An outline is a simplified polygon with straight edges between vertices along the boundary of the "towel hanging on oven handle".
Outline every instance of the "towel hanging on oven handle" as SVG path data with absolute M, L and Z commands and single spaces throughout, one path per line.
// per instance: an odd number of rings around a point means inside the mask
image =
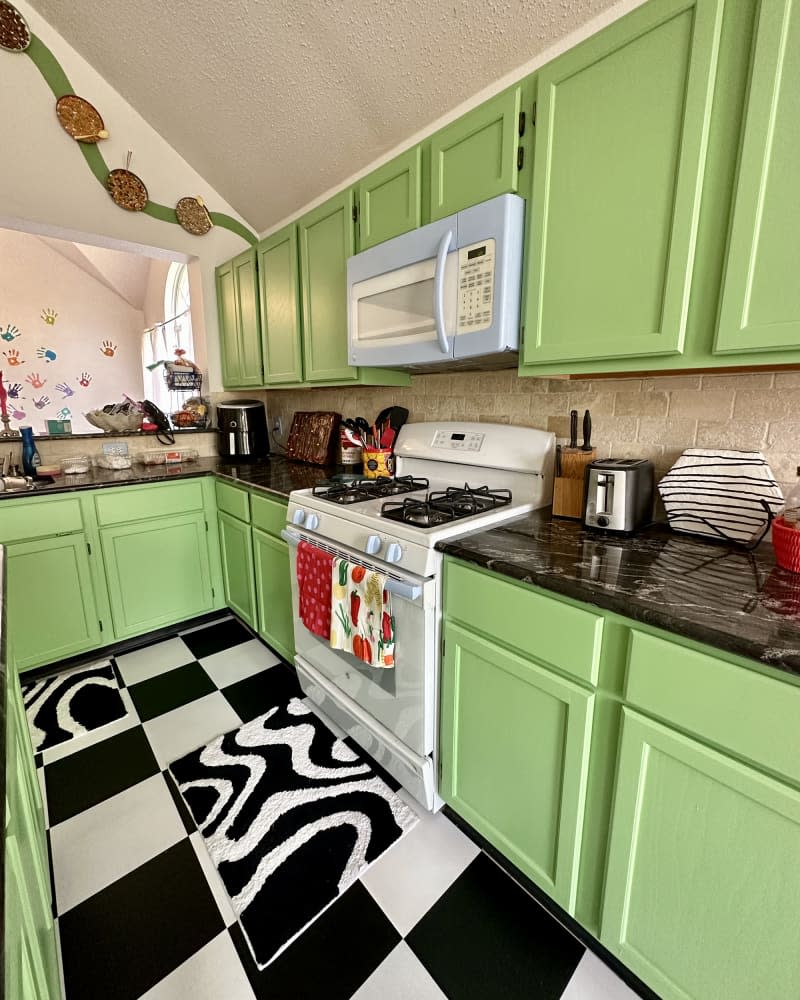
M 415 600 L 421 596 L 423 588 L 419 585 L 405 583 L 401 581 L 395 580 L 389 577 L 386 583 L 386 590 L 391 594 L 407 600 Z M 293 533 L 286 530 L 282 529 L 280 533 L 282 538 L 291 546 L 296 547 L 302 539 Z

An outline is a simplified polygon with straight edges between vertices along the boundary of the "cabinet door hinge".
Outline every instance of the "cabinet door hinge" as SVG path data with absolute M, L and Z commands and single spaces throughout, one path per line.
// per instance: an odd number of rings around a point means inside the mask
M 101 633 L 104 631 L 103 626 L 102 620 L 98 620 L 99 629 Z
M 91 556 L 92 554 L 92 550 L 91 545 L 88 541 L 87 543 L 87 547 L 88 555 Z
M 536 122 L 537 102 L 533 102 L 531 114 L 531 126 L 535 128 Z
M 212 600 L 215 599 L 215 589 L 212 585 L 211 591 L 212 589 Z
M 359 207 L 358 203 L 354 203 L 352 210 L 352 219 L 355 224 L 358 220 L 359 216 Z
M 524 160 L 524 147 L 518 147 L 517 162 L 517 167 L 518 171 L 521 171 L 523 166 Z
M 518 133 L 520 137 L 524 136 L 526 124 L 526 115 L 524 111 L 520 111 L 518 118 Z
M 205 531 L 207 532 L 209 531 L 209 527 L 208 522 L 209 521 L 205 520 Z

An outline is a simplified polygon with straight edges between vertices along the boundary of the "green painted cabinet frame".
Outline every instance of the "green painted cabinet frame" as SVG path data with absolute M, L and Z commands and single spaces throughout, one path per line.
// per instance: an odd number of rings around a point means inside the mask
M 256 608 L 254 584 L 254 571 L 251 532 L 251 526 L 221 511 L 218 515 L 220 547 L 225 598 L 228 606 L 251 627 L 256 627 Z
M 797 95 L 800 90 L 800 8 L 790 0 L 761 0 L 756 28 L 754 57 L 735 195 L 730 238 L 715 347 L 717 354 L 800 349 L 800 283 L 797 266 L 800 259 L 800 197 L 798 193 L 798 164 L 800 160 L 800 136 Z
M 800 895 L 800 791 L 764 775 L 754 768 L 627 708 L 624 716 L 600 941 L 666 1000 L 779 1000 L 800 995 L 800 930 L 795 916 Z
M 537 118 L 533 185 L 528 207 L 529 252 L 527 257 L 522 374 L 536 374 L 538 364 L 680 354 L 684 347 L 702 184 L 722 21 L 723 0 L 662 0 L 648 3 L 537 71 Z
M 259 243 L 257 251 L 264 367 L 264 383 L 268 386 L 297 383 L 303 381 L 302 341 L 300 315 L 300 285 L 297 234 L 296 226 L 292 224 L 273 234 Z
M 377 169 L 359 181 L 356 188 L 356 195 L 358 210 L 358 250 L 363 250 L 419 227 L 422 223 L 422 150 L 420 146 L 415 146 Z
M 263 385 L 256 252 L 255 248 L 251 248 L 215 270 L 223 381 L 225 388 L 245 388 Z
M 431 139 L 430 219 L 437 220 L 499 195 L 517 192 L 519 173 L 518 159 L 520 146 L 520 113 L 522 109 L 522 86 L 518 85 L 494 97 L 437 132 Z
M 254 527 L 252 532 L 257 610 L 257 626 L 259 635 L 287 661 L 292 662 L 294 658 L 294 622 L 291 597 L 290 558 L 288 546 L 283 540 Z
M 570 913 L 574 913 L 592 721 L 593 693 L 541 666 L 532 658 L 524 658 L 449 621 L 445 626 L 441 686 L 441 726 L 440 730 L 441 794 L 445 801 Z

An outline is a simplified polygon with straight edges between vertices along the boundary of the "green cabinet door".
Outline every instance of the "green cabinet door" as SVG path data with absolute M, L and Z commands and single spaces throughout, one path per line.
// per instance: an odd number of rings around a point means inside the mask
M 532 193 L 528 203 L 528 251 L 525 269 L 526 294 L 522 373 L 536 374 L 535 365 L 563 361 L 679 354 L 683 350 L 708 129 L 720 36 L 722 0 L 665 0 L 646 4 L 538 71 L 537 119 Z
M 299 265 L 296 227 L 293 223 L 260 242 L 257 249 L 264 373 L 264 384 L 277 385 L 300 382 L 303 378 L 302 347 L 299 308 Z
M 225 597 L 227 605 L 243 620 L 253 628 L 255 624 L 255 597 L 253 581 L 253 559 L 250 526 L 221 511 L 218 515 L 219 534 Z
M 206 522 L 202 513 L 153 518 L 148 521 L 123 524 L 102 528 L 100 532 L 115 634 L 117 638 L 134 636 L 205 613 L 214 607 L 214 592 L 211 584 Z
M 221 363 L 223 383 L 226 387 L 239 384 L 241 365 L 239 353 L 239 342 L 233 262 L 230 261 L 216 268 L 215 275 Z
M 791 0 L 762 0 L 759 10 L 753 64 L 733 212 L 726 271 L 724 279 L 715 350 L 720 353 L 800 348 L 800 281 L 797 274 L 800 257 L 800 185 L 797 178 L 800 161 L 800 102 L 800 6 Z
M 570 913 L 574 911 L 594 695 L 577 685 L 462 628 L 448 623 L 445 627 L 441 688 L 441 728 L 440 733 L 441 795 L 449 805 Z
M 263 380 L 256 252 L 254 247 L 233 259 L 233 271 L 236 296 L 240 367 L 238 375 L 238 384 L 245 387 L 263 385 Z
M 304 366 L 306 381 L 313 382 L 355 380 L 358 375 L 357 369 L 348 365 L 346 259 L 355 252 L 352 191 L 347 189 L 303 217 L 298 223 L 302 295 Z
M 258 529 L 253 529 L 253 546 L 258 614 L 258 632 L 264 640 L 290 663 L 294 657 L 294 623 L 291 596 L 291 585 L 288 547 L 286 543 Z
M 422 224 L 422 199 L 421 148 L 416 146 L 380 167 L 358 182 L 357 189 L 359 250 L 363 250 L 418 227 Z
M 435 134 L 431 139 L 430 218 L 436 220 L 499 195 L 517 191 L 521 100 L 521 86 L 516 86 L 464 115 Z
M 601 942 L 666 1000 L 783 1000 L 800 996 L 800 926 L 795 918 L 800 889 L 800 793 L 727 756 L 625 708 L 601 930 Z
M 100 627 L 90 571 L 87 541 L 83 532 L 69 535 L 9 544 L 7 548 L 7 590 L 9 650 L 17 669 L 21 670 L 62 659 L 97 646 L 100 641 Z
M 11 668 L 7 674 L 6 701 L 6 763 L 4 928 L 5 936 L 3 943 L 5 997 L 29 1000 L 55 1000 L 61 996 L 57 957 L 56 934 L 53 917 L 44 817 L 40 792 L 29 734 L 17 677 Z

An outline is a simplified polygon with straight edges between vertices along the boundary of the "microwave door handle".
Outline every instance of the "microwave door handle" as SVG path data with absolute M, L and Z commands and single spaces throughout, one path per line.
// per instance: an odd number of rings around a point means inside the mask
M 434 315 L 437 338 L 440 350 L 444 354 L 450 354 L 450 349 L 444 323 L 444 283 L 446 259 L 453 236 L 452 230 L 448 230 L 443 236 L 438 247 L 434 278 Z

